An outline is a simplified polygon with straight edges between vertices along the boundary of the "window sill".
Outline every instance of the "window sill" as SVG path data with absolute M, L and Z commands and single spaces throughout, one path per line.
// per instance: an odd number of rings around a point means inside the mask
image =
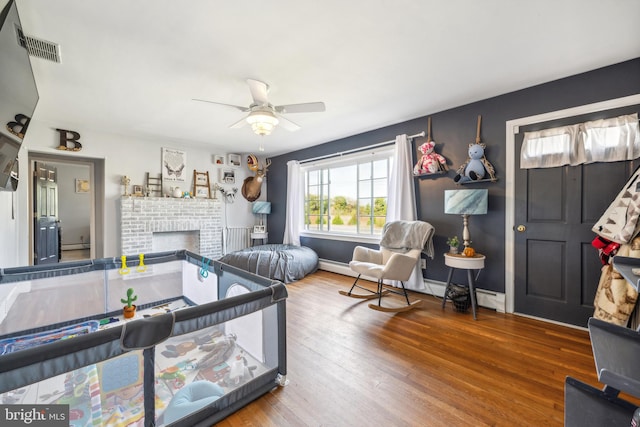
M 301 237 L 323 239 L 330 240 L 345 241 L 359 243 L 375 244 L 379 244 L 381 237 L 380 235 L 375 235 L 369 236 L 350 234 L 327 233 L 310 231 L 302 231 L 300 234 Z

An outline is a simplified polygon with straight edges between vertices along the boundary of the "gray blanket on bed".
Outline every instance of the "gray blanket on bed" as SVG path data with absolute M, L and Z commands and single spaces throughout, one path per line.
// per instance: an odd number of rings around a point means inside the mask
M 319 261 L 318 256 L 312 249 L 302 246 L 279 244 L 270 244 L 251 247 L 224 255 L 219 261 L 250 272 L 286 283 L 290 283 L 300 279 L 317 270 Z

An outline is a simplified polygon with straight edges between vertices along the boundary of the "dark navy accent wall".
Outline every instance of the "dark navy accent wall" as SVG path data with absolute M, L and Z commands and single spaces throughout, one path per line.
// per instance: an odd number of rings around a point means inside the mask
M 415 178 L 419 219 L 432 223 L 435 228 L 435 259 L 427 261 L 426 278 L 446 282 L 448 269 L 444 265 L 443 253 L 448 250 L 445 241 L 448 236 L 462 235 L 462 219 L 458 216 L 444 214 L 444 190 L 460 188 L 489 188 L 489 211 L 487 215 L 471 217 L 469 226 L 474 248 L 487 256 L 486 267 L 478 279 L 478 287 L 499 292 L 505 292 L 504 257 L 506 144 L 505 137 L 506 121 L 631 95 L 640 94 L 640 57 L 629 61 L 487 99 L 441 112 L 429 113 L 420 118 L 278 156 L 273 158 L 267 182 L 269 199 L 272 203 L 272 213 L 269 217 L 270 242 L 281 242 L 284 234 L 286 197 L 287 161 L 301 160 L 395 139 L 398 134 L 414 134 L 427 130 L 427 116 L 432 117 L 432 137 L 436 144 L 436 151 L 448 158 L 450 170 L 448 174 L 432 178 Z M 466 161 L 468 144 L 475 142 L 477 115 L 482 115 L 481 141 L 487 145 L 485 154 L 496 170 L 498 181 L 494 183 L 481 183 L 459 186 L 454 183 L 455 170 Z M 314 249 L 320 258 L 348 263 L 356 243 L 321 239 L 301 238 L 301 243 Z M 419 144 L 426 138 L 418 138 L 415 142 Z

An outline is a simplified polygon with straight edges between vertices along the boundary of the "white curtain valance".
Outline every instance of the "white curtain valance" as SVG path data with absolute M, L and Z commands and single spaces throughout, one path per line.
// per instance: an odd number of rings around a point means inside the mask
M 525 133 L 521 151 L 521 168 L 545 168 L 572 165 L 586 164 L 596 162 L 610 162 L 634 159 L 640 157 L 640 131 L 638 123 L 638 113 L 609 119 L 596 120 L 574 125 L 560 127 Z

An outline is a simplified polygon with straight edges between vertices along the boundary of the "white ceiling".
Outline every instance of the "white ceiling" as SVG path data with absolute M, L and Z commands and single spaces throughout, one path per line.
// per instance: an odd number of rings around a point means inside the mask
M 24 31 L 30 36 L 60 43 L 62 63 L 58 64 L 35 58 L 31 60 L 40 96 L 35 118 L 80 131 L 90 129 L 157 140 L 159 145 L 169 141 L 204 144 L 218 150 L 256 152 L 261 139 L 248 128 L 228 129 L 245 114 L 227 107 L 192 101 L 193 97 L 246 106 L 252 101 L 245 80 L 250 77 L 271 84 L 269 98 L 273 105 L 325 101 L 327 112 L 290 114 L 285 116 L 303 128 L 291 134 L 280 127 L 264 139 L 265 155 L 275 155 L 345 137 L 640 56 L 640 0 L 386 0 L 236 0 L 232 1 L 196 0 L 16 0 Z

